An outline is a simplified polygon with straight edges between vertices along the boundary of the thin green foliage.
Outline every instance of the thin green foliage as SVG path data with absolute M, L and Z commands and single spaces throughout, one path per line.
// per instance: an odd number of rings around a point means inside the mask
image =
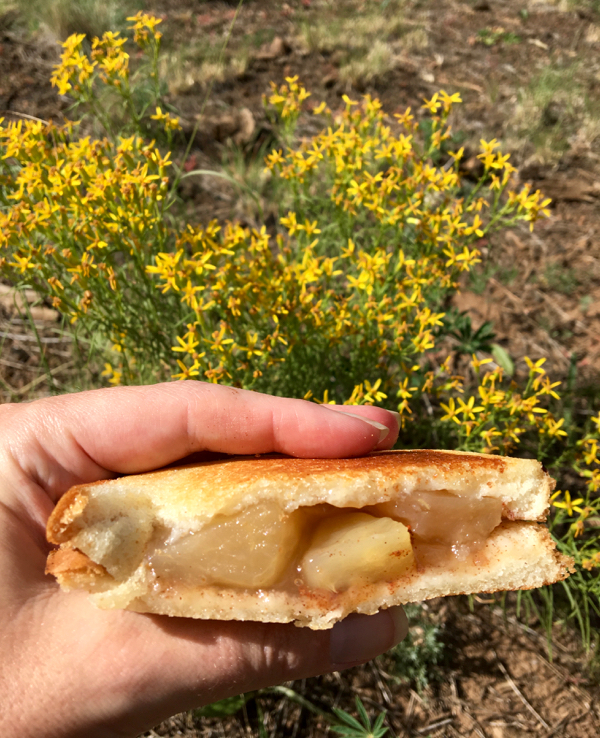
M 424 690 L 431 682 L 435 682 L 439 675 L 439 667 L 444 657 L 444 644 L 440 626 L 431 620 L 421 607 L 416 605 L 406 605 L 405 609 L 409 622 L 410 627 L 407 637 L 390 651 L 386 659 L 391 657 L 393 664 L 393 672 L 401 681 L 410 683 L 416 687 L 418 691 Z
M 337 720 L 332 726 L 332 731 L 338 735 L 348 738 L 381 738 L 388 733 L 389 728 L 383 726 L 386 716 L 386 711 L 381 711 L 373 723 L 372 722 L 360 698 L 356 697 L 355 701 L 358 718 L 354 718 L 351 714 L 344 710 L 339 708 L 332 708 Z
M 544 359 L 517 361 L 501 355 L 488 324 L 475 331 L 466 317 L 446 312 L 463 276 L 480 262 L 479 240 L 497 229 L 546 217 L 549 201 L 537 190 L 516 184 L 512 165 L 495 140 L 479 142 L 484 172 L 478 183 L 464 183 L 459 170 L 464 150 L 452 150 L 451 114 L 461 96 L 440 91 L 424 102 L 422 121 L 410 109 L 388 117 L 377 100 L 343 98 L 344 109 L 334 114 L 323 102 L 307 110 L 308 92 L 294 76 L 272 87 L 264 103 L 283 146 L 268 153 L 265 164 L 281 205 L 274 229 L 237 223 L 182 224 L 175 215 L 176 187 L 183 173 L 172 161 L 169 149 L 181 124 L 161 101 L 159 19 L 140 12 L 128 19 L 132 39 L 110 31 L 88 44 L 81 33 L 68 39 L 52 80 L 61 93 L 72 96 L 75 112 L 95 121 L 94 136 L 76 120 L 62 125 L 25 120 L 0 126 L 0 274 L 19 287 L 29 287 L 56 309 L 106 384 L 131 384 L 167 379 L 199 379 L 326 403 L 379 404 L 400 412 L 400 444 L 536 456 L 560 476 L 565 468 L 578 477 L 577 487 L 554 493 L 552 531 L 561 549 L 574 558 L 578 573 L 568 582 L 567 616 L 579 624 L 586 644 L 591 643 L 590 618 L 599 608 L 600 537 L 594 522 L 600 515 L 600 416 L 590 416 L 586 427 L 578 427 L 568 384 L 565 392 L 546 374 Z M 320 132 L 308 139 L 297 138 L 299 117 L 313 115 Z M 450 350 L 458 344 L 458 353 L 472 354 L 464 375 L 455 373 Z M 162 144 L 145 138 L 152 125 L 162 130 Z M 132 47 L 141 57 L 134 71 L 128 63 Z M 120 100 L 121 118 L 106 100 Z M 556 601 L 546 596 L 547 609 Z

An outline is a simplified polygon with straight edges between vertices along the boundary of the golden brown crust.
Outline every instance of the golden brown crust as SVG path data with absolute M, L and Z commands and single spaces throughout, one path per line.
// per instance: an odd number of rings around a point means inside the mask
M 60 498 L 49 519 L 47 525 L 47 538 L 49 542 L 57 545 L 68 540 L 71 536 L 71 526 L 82 514 L 88 502 L 89 496 L 86 490 L 86 486 L 77 486 L 72 488 Z
M 256 456 L 238 456 L 197 465 L 198 469 L 231 465 L 231 470 L 228 475 L 228 480 L 232 485 L 245 480 L 250 473 L 254 476 L 273 476 L 291 477 L 300 475 L 352 473 L 374 470 L 396 475 L 406 470 L 428 470 L 434 468 L 444 472 L 455 474 L 471 473 L 482 470 L 495 470 L 499 473 L 503 473 L 508 465 L 505 457 L 482 454 L 424 449 L 422 450 L 395 450 L 375 452 L 367 456 L 335 459 L 323 458 L 299 458 L 275 454 L 268 454 Z
M 105 576 L 107 573 L 104 567 L 94 562 L 85 554 L 75 549 L 63 548 L 51 552 L 48 557 L 45 572 L 47 574 L 51 574 L 58 577 L 67 574 L 84 573 L 93 576 Z
M 258 592 L 214 586 L 188 588 L 184 593 L 165 588 L 148 567 L 148 550 L 171 532 L 193 534 L 219 515 L 232 515 L 265 501 L 275 501 L 286 513 L 326 502 L 336 507 L 355 509 L 430 490 L 445 490 L 461 496 L 495 497 L 501 501 L 504 521 L 544 519 L 553 482 L 537 461 L 451 451 L 422 450 L 378 452 L 366 457 L 343 459 L 300 459 L 276 455 L 230 458 L 73 487 L 59 502 L 48 521 L 48 540 L 62 547 L 50 556 L 47 569 L 65 589 L 82 588 L 92 593 L 97 606 L 203 618 L 253 619 L 274 622 L 294 622 L 316 628 L 328 627 L 351 611 L 373 612 L 379 607 L 457 593 L 534 587 L 566 577 L 571 561 L 557 553 L 548 531 L 532 523 L 505 522 L 491 535 L 483 555 L 473 558 L 463 571 L 438 567 L 391 582 L 380 583 L 337 598 L 331 593 L 299 587 L 297 592 Z
M 325 500 L 338 507 L 361 507 L 369 503 L 367 497 L 376 496 L 381 502 L 399 494 L 412 494 L 415 489 L 446 489 L 460 495 L 495 496 L 502 500 L 506 519 L 544 520 L 548 509 L 548 500 L 553 482 L 537 461 L 517 459 L 472 453 L 431 450 L 378 452 L 365 457 L 338 459 L 302 459 L 276 455 L 236 457 L 168 469 L 75 487 L 59 503 L 48 523 L 48 540 L 58 543 L 69 538 L 69 528 L 87 502 L 87 496 L 95 497 L 111 490 L 133 490 L 137 496 L 146 498 L 160 518 L 170 524 L 175 524 L 183 510 L 188 518 L 204 522 L 219 514 L 230 515 L 252 503 L 275 498 L 288 512 L 299 506 L 309 506 Z
M 72 589 L 85 589 L 91 592 L 97 592 L 110 587 L 114 580 L 104 567 L 94 562 L 85 554 L 75 549 L 65 547 L 51 552 L 47 560 L 45 573 L 54 576 L 62 587 L 67 590 Z

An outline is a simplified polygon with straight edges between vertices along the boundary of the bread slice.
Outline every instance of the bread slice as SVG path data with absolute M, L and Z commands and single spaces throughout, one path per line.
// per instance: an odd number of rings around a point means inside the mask
M 60 499 L 47 524 L 48 541 L 61 546 L 49 555 L 47 571 L 55 576 L 63 589 L 85 589 L 96 606 L 189 617 L 290 622 L 313 628 L 328 628 L 351 612 L 373 613 L 382 607 L 452 594 L 532 588 L 566 578 L 571 561 L 558 553 L 546 528 L 538 524 L 547 514 L 553 481 L 537 461 L 459 452 L 422 450 L 381 452 L 365 457 L 346 459 L 299 459 L 274 455 L 230 458 L 74 487 Z M 418 514 L 429 514 L 427 526 L 419 528 L 421 518 L 404 520 L 404 511 L 416 506 Z M 489 516 L 491 530 L 474 546 L 484 514 Z M 432 540 L 422 541 L 417 534 L 425 529 Z

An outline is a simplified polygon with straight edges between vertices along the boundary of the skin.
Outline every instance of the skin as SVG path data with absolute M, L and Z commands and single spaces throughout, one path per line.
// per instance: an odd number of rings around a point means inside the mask
M 393 413 L 370 407 L 334 408 L 197 382 L 182 382 L 144 387 L 106 389 L 40 400 L 28 404 L 0 406 L 0 682 L 2 735 L 43 738 L 135 736 L 173 714 L 235 694 L 362 663 L 395 645 L 406 635 L 406 620 L 400 607 L 369 616 L 351 616 L 326 632 L 286 625 L 192 620 L 119 611 L 98 611 L 81 592 L 62 593 L 53 578 L 43 574 L 49 547 L 45 539 L 45 523 L 57 500 L 73 485 L 154 469 L 201 451 L 246 454 L 280 452 L 301 457 L 333 457 L 354 456 L 394 446 L 399 426 Z

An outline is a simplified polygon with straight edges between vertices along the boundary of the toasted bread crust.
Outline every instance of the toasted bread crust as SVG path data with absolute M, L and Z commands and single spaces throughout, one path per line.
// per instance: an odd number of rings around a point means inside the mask
M 86 490 L 87 486 L 77 486 L 72 488 L 60 498 L 51 515 L 47 525 L 47 538 L 49 542 L 57 545 L 63 542 L 68 541 L 72 534 L 72 526 L 78 518 L 80 518 L 88 502 L 89 496 Z
M 463 495 L 499 497 L 503 503 L 503 518 L 514 520 L 545 520 L 554 481 L 537 461 L 463 452 L 430 450 L 381 451 L 365 457 L 338 459 L 304 459 L 275 455 L 237 457 L 167 469 L 74 487 L 59 502 L 48 521 L 48 539 L 56 544 L 68 539 L 68 529 L 92 496 L 109 492 L 134 490 L 137 496 L 151 500 L 157 514 L 167 521 L 176 522 L 184 510 L 188 517 L 204 522 L 219 514 L 233 514 L 249 504 L 275 497 L 286 511 L 324 501 L 339 507 L 359 507 L 403 494 L 410 494 L 416 489 L 444 489 Z
M 558 553 L 547 530 L 533 522 L 544 519 L 554 482 L 537 461 L 458 452 L 425 450 L 376 453 L 366 457 L 346 459 L 298 459 L 276 455 L 241 457 L 168 469 L 75 487 L 65 494 L 51 515 L 47 527 L 48 541 L 62 546 L 48 558 L 47 572 L 55 576 L 64 589 L 87 589 L 98 606 L 189 617 L 290 622 L 315 628 L 327 628 L 351 612 L 373 612 L 382 607 L 451 594 L 536 587 L 565 578 L 572 561 Z M 412 572 L 397 581 L 355 586 L 340 595 L 320 590 L 276 590 L 256 591 L 215 586 L 165 588 L 147 567 L 147 553 L 155 530 L 199 531 L 217 515 L 231 515 L 263 501 L 275 501 L 285 512 L 326 502 L 341 508 L 361 508 L 425 490 L 445 490 L 461 496 L 496 497 L 502 501 L 504 523 L 492 533 L 483 551 L 467 561 Z

